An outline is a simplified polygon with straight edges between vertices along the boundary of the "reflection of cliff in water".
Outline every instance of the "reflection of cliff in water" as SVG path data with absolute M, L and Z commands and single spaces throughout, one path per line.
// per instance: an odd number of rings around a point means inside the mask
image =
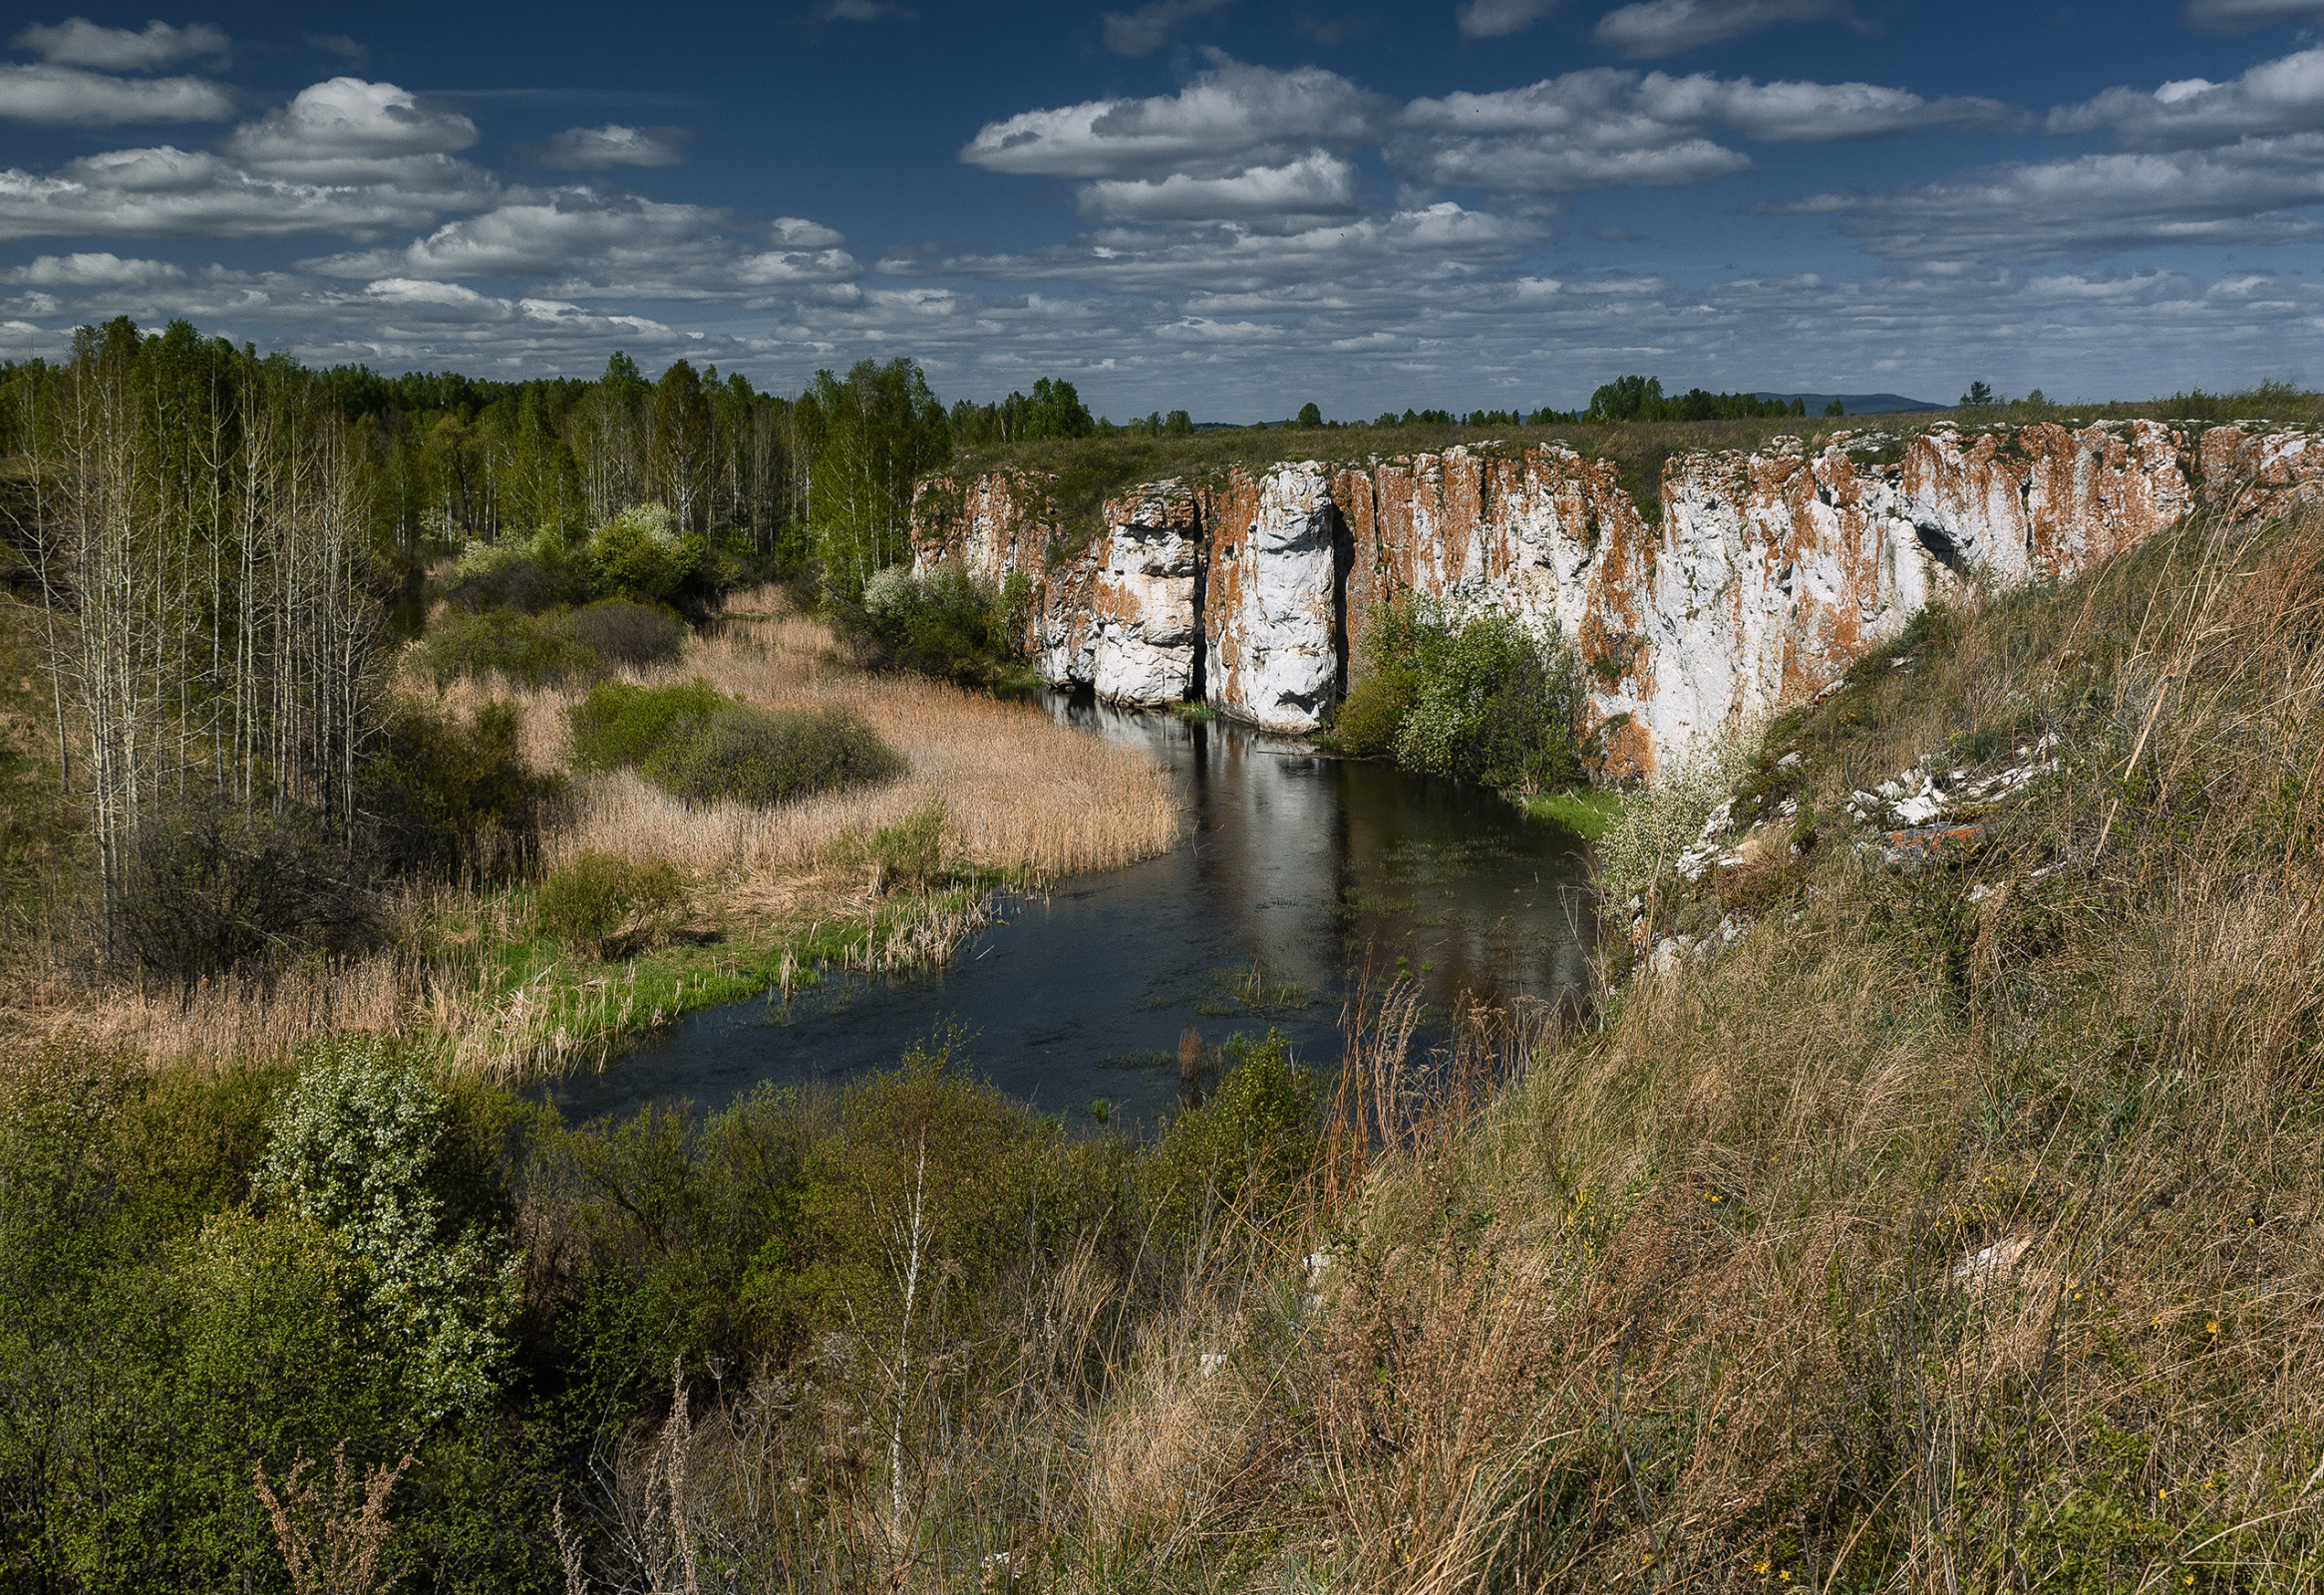
M 1369 965 L 1376 979 L 1409 974 L 1442 1013 L 1467 996 L 1555 1000 L 1584 988 L 1588 911 L 1584 857 L 1569 836 L 1527 822 L 1493 794 L 1318 756 L 1243 728 L 1104 709 L 1089 699 L 1043 694 L 1051 711 L 1099 737 L 1143 749 L 1169 766 L 1187 813 L 1183 836 L 1171 853 L 1120 870 L 1072 879 L 1047 896 L 1012 905 L 1005 923 L 974 941 L 942 972 L 891 980 L 850 980 L 785 1006 L 758 999 L 692 1014 L 637 1047 L 600 1077 L 562 1083 L 554 1093 L 574 1113 L 622 1111 L 665 1096 L 717 1107 L 760 1082 L 833 1081 L 895 1063 L 907 1046 L 950 1019 L 973 1031 L 973 1066 L 1013 1096 L 1087 1125 L 1091 1102 L 1104 1099 L 1126 1119 L 1147 1120 L 1174 1109 L 1178 1083 L 1170 1057 L 1188 1024 L 1210 1041 L 1280 1027 L 1304 1062 L 1336 1064 L 1341 998 Z

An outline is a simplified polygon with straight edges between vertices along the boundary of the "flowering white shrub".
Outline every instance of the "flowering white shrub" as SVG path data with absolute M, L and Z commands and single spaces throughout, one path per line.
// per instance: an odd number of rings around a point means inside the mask
M 476 1227 L 449 1234 L 443 1199 L 431 1184 L 450 1116 L 443 1093 L 412 1065 L 379 1042 L 338 1047 L 303 1070 L 275 1116 L 258 1184 L 272 1204 L 330 1233 L 361 1270 L 360 1309 L 384 1352 L 401 1362 L 405 1383 L 429 1418 L 479 1407 L 490 1400 L 519 1296 L 518 1263 Z

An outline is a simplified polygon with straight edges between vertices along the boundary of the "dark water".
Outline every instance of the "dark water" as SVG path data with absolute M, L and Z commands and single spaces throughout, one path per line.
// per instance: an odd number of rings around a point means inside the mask
M 1093 734 L 1146 749 L 1168 767 L 1187 813 L 1179 842 L 1168 854 L 1123 869 L 1071 879 L 1046 896 L 1018 902 L 941 971 L 909 977 L 830 980 L 821 992 L 700 1009 L 642 1041 L 598 1075 L 560 1081 L 551 1091 L 570 1116 L 625 1113 L 656 1099 L 685 1098 L 706 1109 L 722 1106 L 760 1083 L 833 1082 L 896 1063 L 906 1048 L 951 1021 L 967 1030 L 972 1066 L 1008 1094 L 1087 1128 L 1101 1100 L 1115 1124 L 1148 1122 L 1177 1107 L 1176 1045 L 1189 1024 L 1211 1042 L 1280 1027 L 1303 1062 L 1335 1064 L 1342 997 L 1365 973 L 1413 975 L 1443 1012 L 1464 993 L 1551 1000 L 1581 989 L 1590 906 L 1579 842 L 1557 828 L 1530 822 L 1494 795 L 1373 765 L 1330 760 L 1242 728 L 1116 711 L 1048 694 L 1051 710 Z

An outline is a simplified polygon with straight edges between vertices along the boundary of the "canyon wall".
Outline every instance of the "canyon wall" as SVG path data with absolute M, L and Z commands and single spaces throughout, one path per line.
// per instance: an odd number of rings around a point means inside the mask
M 2237 517 L 2277 513 L 2324 496 L 2324 441 L 2287 430 L 2141 421 L 1912 434 L 1833 432 L 1816 446 L 1781 437 L 1757 453 L 1680 454 L 1665 465 L 1652 518 L 1617 480 L 1614 467 L 1556 443 L 1468 447 L 1354 463 L 1302 461 L 1144 483 L 1104 502 L 1095 532 L 1076 548 L 1042 478 L 1018 472 L 924 482 L 914 510 L 915 565 L 955 560 L 995 583 L 1022 569 L 1034 583 L 1026 643 L 1038 673 L 1055 685 L 1089 685 L 1110 702 L 1154 706 L 1192 700 L 1276 732 L 1312 732 L 1344 691 L 1365 616 L 1380 598 L 1409 588 L 1468 610 L 1495 608 L 1556 629 L 1579 647 L 1612 776 L 1648 776 L 1687 758 L 1723 729 L 1811 695 L 1903 628 L 1913 611 L 1967 582 L 2019 583 L 2065 578 L 2207 505 Z

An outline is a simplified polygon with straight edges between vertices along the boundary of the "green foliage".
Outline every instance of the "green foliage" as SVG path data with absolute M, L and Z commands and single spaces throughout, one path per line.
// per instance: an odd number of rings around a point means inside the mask
M 617 682 L 600 685 L 566 712 L 570 764 L 578 771 L 605 771 L 638 765 L 654 756 L 687 722 L 706 722 L 733 707 L 735 703 L 699 677 L 688 683 L 651 687 Z
M 1697 387 L 1680 396 L 1665 397 L 1659 378 L 1629 375 L 1597 388 L 1580 420 L 1589 423 L 1700 421 L 1803 415 L 1805 406 L 1781 399 L 1761 399 L 1750 393 L 1714 394 Z
M 683 903 L 683 880 L 676 868 L 665 859 L 637 860 L 591 849 L 551 873 L 543 882 L 536 900 L 536 912 L 543 931 L 570 947 L 593 956 L 601 955 L 618 931 L 635 917 L 653 924 Z
M 1311 401 L 1303 405 L 1295 418 L 1294 425 L 1301 430 L 1315 430 L 1323 428 L 1324 420 L 1318 405 Z
M 879 737 L 853 709 L 776 710 L 734 704 L 709 719 L 686 724 L 638 768 L 648 779 L 691 803 L 729 800 L 760 804 L 787 802 L 819 793 L 881 783 L 900 777 L 909 763 Z
M 1408 593 L 1391 600 L 1367 618 L 1359 671 L 1332 730 L 1342 750 L 1363 756 L 1387 753 L 1408 769 L 1528 793 L 1575 784 L 1585 778 L 1577 740 L 1587 700 L 1577 660 L 1561 640 L 1532 632 L 1512 617 L 1495 612 L 1461 617 Z
M 915 363 L 899 358 L 883 366 L 867 359 L 852 367 L 843 381 L 829 371 L 818 371 L 813 388 L 797 404 L 798 428 L 814 459 L 807 509 L 825 586 L 842 601 L 853 601 L 872 574 L 909 556 L 909 508 L 916 479 L 949 460 L 953 444 L 949 422 Z
M 678 526 L 668 508 L 657 501 L 631 505 L 592 530 L 585 548 L 595 594 L 658 605 L 676 605 L 691 595 L 699 598 L 707 587 L 711 561 L 703 538 Z
M 882 782 L 900 776 L 908 765 L 854 710 L 771 710 L 730 701 L 698 677 L 693 683 L 650 688 L 623 683 L 602 684 L 567 713 L 572 762 L 577 769 L 604 771 L 627 766 L 688 801 L 784 802 L 820 792 Z
M 354 1303 L 367 1339 L 394 1363 L 415 1412 L 430 1423 L 454 1412 L 480 1410 L 493 1397 L 520 1293 L 517 1262 L 474 1226 L 454 1227 L 436 1183 L 449 1122 L 447 1098 L 406 1058 L 380 1043 L 352 1043 L 330 1048 L 303 1069 L 271 1122 L 267 1151 L 255 1183 L 274 1211 L 319 1230 L 360 1269 Z
M 516 611 L 491 610 L 478 614 L 452 614 L 419 645 L 415 657 L 422 671 L 442 688 L 460 677 L 493 673 L 527 687 L 539 687 L 599 672 L 602 660 L 556 617 L 532 617 Z
M 1822 413 L 1825 418 L 1836 418 L 1843 417 L 1845 413 L 1843 402 L 1836 398 L 1829 401 Z
M 589 571 L 567 551 L 562 537 L 550 530 L 531 536 L 469 543 L 452 569 L 437 583 L 442 597 L 458 611 L 474 614 L 501 608 L 534 615 L 583 598 L 590 583 Z
M 948 812 L 941 797 L 932 796 L 894 824 L 875 828 L 867 844 L 877 875 L 877 889 L 925 890 L 944 874 Z
M 491 875 L 523 864 L 535 851 L 545 810 L 562 785 L 556 778 L 533 775 L 521 755 L 519 714 L 514 704 L 497 701 L 481 705 L 465 726 L 458 714 L 400 699 L 383 731 L 377 752 L 367 759 L 359 775 L 358 805 L 378 835 L 382 863 L 396 870 Z
M 1098 426 L 1070 380 L 1043 378 L 1036 381 L 1031 396 L 1013 391 L 1005 400 L 979 407 L 963 399 L 953 406 L 949 419 L 956 442 L 969 446 L 999 443 L 1092 437 Z M 1159 422 L 1153 430 L 1160 431 L 1169 424 Z M 1172 412 L 1173 421 L 1184 413 Z
M 1166 1227 L 1180 1232 L 1203 1222 L 1206 1213 L 1237 1208 L 1260 1214 L 1282 1205 L 1312 1168 L 1320 1142 L 1316 1085 L 1311 1072 L 1292 1065 L 1287 1042 L 1272 1029 L 1258 1044 L 1237 1035 L 1225 1044 L 1220 1079 L 1208 1099 L 1171 1122 L 1145 1171 L 1154 1213 Z
M 988 683 L 1022 665 L 1023 613 L 1030 596 L 1030 582 L 1022 571 L 1012 571 L 1007 585 L 997 589 L 953 562 L 918 577 L 899 564 L 879 571 L 865 584 L 859 605 L 834 605 L 833 617 L 865 663 L 878 667 L 901 668 L 972 684 Z

